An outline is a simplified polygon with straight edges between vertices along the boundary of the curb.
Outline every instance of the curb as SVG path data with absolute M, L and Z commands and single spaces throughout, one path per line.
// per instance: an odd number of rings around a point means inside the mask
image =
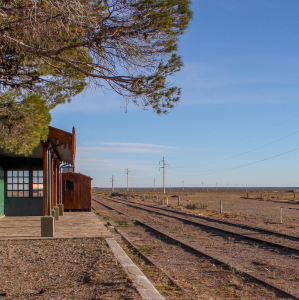
M 106 241 L 116 257 L 122 266 L 129 277 L 136 286 L 139 293 L 144 300 L 166 300 L 156 289 L 149 280 L 142 272 L 133 262 L 124 251 L 116 241 L 113 237 L 106 237 Z

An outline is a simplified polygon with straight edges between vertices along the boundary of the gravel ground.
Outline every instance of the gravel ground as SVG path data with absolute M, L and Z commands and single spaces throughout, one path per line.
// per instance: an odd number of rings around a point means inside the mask
M 135 287 L 127 276 L 109 248 L 104 239 L 97 238 L 75 239 L 37 240 L 16 240 L 0 241 L 0 296 L 4 299 L 118 299 L 141 299 Z
M 163 268 L 181 284 L 195 296 L 199 299 L 280 299 L 280 297 L 271 291 L 266 289 L 259 285 L 245 280 L 236 273 L 216 266 L 207 259 L 195 256 L 179 247 L 166 241 L 162 241 L 162 238 L 150 233 L 148 230 L 139 226 L 135 226 L 124 216 L 106 209 L 95 203 L 96 209 L 100 209 L 103 218 L 108 219 L 115 222 L 116 226 L 123 227 L 121 228 L 140 249 L 155 260 Z M 210 248 L 205 252 L 210 252 L 215 248 L 216 252 L 223 248 L 227 252 L 228 260 L 237 260 L 238 252 L 245 251 L 244 246 L 249 251 L 251 247 L 239 243 L 235 244 L 233 240 L 220 241 L 219 246 L 217 243 L 217 238 L 213 236 L 208 237 L 204 237 L 205 233 L 196 228 L 191 234 L 190 230 L 185 231 L 182 226 L 175 229 L 177 222 L 173 220 L 167 225 L 163 218 L 153 218 L 146 216 L 148 222 L 150 218 L 155 224 L 152 226 L 168 231 L 172 229 L 180 235 L 176 238 L 184 238 L 186 233 L 192 241 L 191 242 L 199 241 L 200 247 L 196 242 L 194 246 L 200 248 L 206 244 Z M 261 268 L 269 267 L 268 261 L 262 260 L 258 256 L 259 260 L 253 261 L 260 264 Z M 126 207 L 121 207 L 115 203 L 110 203 L 111 206 L 119 207 L 120 210 L 125 211 L 130 214 L 131 208 Z M 233 258 L 228 255 L 232 252 L 223 243 L 224 241 L 229 247 L 234 246 Z M 145 212 L 138 213 L 135 209 L 134 216 L 139 218 L 146 214 Z M 254 247 L 254 259 L 257 254 L 263 255 Z M 200 234 L 195 238 L 192 234 L 196 234 Z M 269 253 L 265 253 L 268 259 Z M 259 272 L 265 272 L 265 270 L 259 270 Z M 221 252 L 221 257 L 225 254 Z M 273 271 L 270 275 L 273 277 Z M 176 299 L 171 297 L 167 299 Z M 217 253 L 213 253 L 217 256 Z

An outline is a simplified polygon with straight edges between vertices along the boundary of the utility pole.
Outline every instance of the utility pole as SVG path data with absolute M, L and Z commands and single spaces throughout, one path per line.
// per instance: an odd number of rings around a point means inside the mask
M 162 161 L 160 161 L 159 162 L 159 166 L 161 162 L 163 162 L 163 166 L 164 167 L 159 167 L 159 172 L 161 168 L 163 168 L 163 191 L 165 195 L 165 166 L 170 164 L 165 164 L 165 158 L 164 156 Z
M 113 176 L 112 174 L 112 179 L 111 177 L 110 182 L 112 182 L 112 193 L 114 190 L 114 181 L 115 181 Z
M 129 173 L 131 173 L 128 169 L 128 167 L 125 171 L 125 175 L 127 175 L 127 191 L 129 191 L 129 182 L 128 184 L 129 177 Z
M 155 177 L 154 179 L 154 192 L 155 190 Z

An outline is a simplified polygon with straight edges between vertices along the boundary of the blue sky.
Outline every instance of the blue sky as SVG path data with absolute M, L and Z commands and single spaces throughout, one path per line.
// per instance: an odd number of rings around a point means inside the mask
M 181 38 L 179 51 L 185 65 L 181 72 L 171 79 L 178 86 L 182 87 L 182 95 L 180 103 L 166 115 L 159 116 L 150 111 L 145 111 L 133 104 L 129 104 L 126 114 L 124 107 L 125 103 L 121 97 L 111 91 L 88 90 L 74 98 L 70 104 L 60 105 L 52 111 L 52 126 L 71 132 L 72 126 L 76 127 L 77 142 L 76 171 L 93 177 L 93 186 L 111 187 L 110 178 L 114 176 L 116 187 L 126 187 L 124 170 L 128 168 L 130 172 L 129 187 L 153 187 L 155 178 L 157 188 L 163 186 L 163 173 L 159 168 L 159 162 L 165 157 L 166 163 L 171 165 L 166 167 L 166 187 L 182 186 L 183 180 L 185 186 L 224 186 L 299 186 L 299 178 L 297 170 L 299 163 L 299 127 L 298 116 L 299 94 L 299 24 L 298 19 L 299 1 L 295 0 L 193 0 L 194 17 L 190 24 L 189 28 Z

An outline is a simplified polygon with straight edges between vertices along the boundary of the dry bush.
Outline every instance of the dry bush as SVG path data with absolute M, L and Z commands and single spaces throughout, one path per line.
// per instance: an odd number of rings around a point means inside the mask
M 207 209 L 208 208 L 208 204 L 206 203 L 198 203 L 198 208 L 201 209 Z
M 198 209 L 198 204 L 196 203 L 192 203 L 194 204 L 188 204 L 184 207 L 187 209 L 191 209 L 194 210 Z

